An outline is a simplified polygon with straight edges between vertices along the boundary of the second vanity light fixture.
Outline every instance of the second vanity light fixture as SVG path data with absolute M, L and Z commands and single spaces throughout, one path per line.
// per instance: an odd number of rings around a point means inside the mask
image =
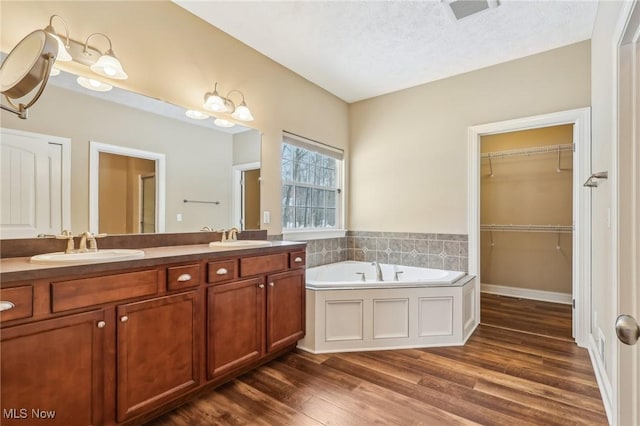
M 107 35 L 98 32 L 90 34 L 83 43 L 71 39 L 69 35 L 69 29 L 65 21 L 58 15 L 52 15 L 49 21 L 49 25 L 43 30 L 55 38 L 58 43 L 58 52 L 57 61 L 66 62 L 73 61 L 87 66 L 97 75 L 111 79 L 122 80 L 127 79 L 128 76 L 113 51 L 111 39 Z M 88 89 L 98 91 L 106 91 L 111 90 L 112 86 L 97 79 L 84 77 L 77 77 L 78 84 Z M 109 47 L 104 53 L 89 45 L 89 40 L 96 36 L 100 36 L 106 39 Z M 53 22 L 54 18 L 58 18 L 63 23 L 65 30 L 64 42 L 53 27 Z
M 230 113 L 234 119 L 242 121 L 253 121 L 254 119 L 245 101 L 244 94 L 237 90 L 230 90 L 225 98 L 219 94 L 217 90 L 218 83 L 216 81 L 213 92 L 209 92 L 205 93 L 203 107 L 209 111 L 216 112 Z M 237 106 L 230 98 L 231 94 L 235 93 L 241 95 L 241 103 Z M 217 119 L 224 122 L 231 123 L 223 119 Z M 217 123 L 215 124 L 222 125 Z

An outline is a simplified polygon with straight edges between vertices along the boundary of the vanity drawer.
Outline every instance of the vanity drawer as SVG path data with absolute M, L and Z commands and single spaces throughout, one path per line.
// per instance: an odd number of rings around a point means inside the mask
M 193 265 L 188 265 L 172 267 L 167 268 L 167 290 L 178 290 L 198 286 L 200 283 L 200 264 L 191 264 Z
M 298 252 L 292 252 L 290 253 L 289 262 L 289 268 L 292 269 L 304 268 L 306 264 L 306 251 L 300 251 Z
M 25 286 L 2 289 L 0 291 L 0 300 L 4 310 L 0 311 L 0 322 L 31 317 L 33 313 L 33 289 L 31 285 Z
M 154 270 L 143 271 L 65 281 L 51 283 L 52 311 L 57 312 L 96 305 L 143 296 L 154 295 L 158 290 L 158 271 Z
M 245 277 L 264 274 L 286 270 L 288 267 L 288 253 L 281 253 L 277 254 L 242 258 L 240 260 L 240 276 Z
M 237 278 L 237 260 L 233 259 L 235 260 L 231 260 L 212 262 L 208 262 L 208 283 L 216 283 L 220 282 L 229 281 Z

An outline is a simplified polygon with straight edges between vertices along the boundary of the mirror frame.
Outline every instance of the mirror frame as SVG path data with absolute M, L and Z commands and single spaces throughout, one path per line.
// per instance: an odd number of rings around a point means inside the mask
M 94 141 L 90 141 L 89 154 L 89 224 L 90 232 L 97 234 L 99 229 L 99 153 L 107 153 L 140 158 L 156 161 L 156 227 L 155 234 L 165 232 L 166 204 L 166 158 L 165 154 L 125 147 L 101 143 Z

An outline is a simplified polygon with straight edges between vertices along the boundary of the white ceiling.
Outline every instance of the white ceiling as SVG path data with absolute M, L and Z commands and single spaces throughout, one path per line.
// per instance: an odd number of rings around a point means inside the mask
M 196 1 L 174 0 L 177 4 L 305 78 L 348 102 L 353 102 L 557 48 L 591 38 L 597 7 L 597 0 L 500 0 L 498 8 L 486 10 L 454 23 L 439 0 L 405 1 Z

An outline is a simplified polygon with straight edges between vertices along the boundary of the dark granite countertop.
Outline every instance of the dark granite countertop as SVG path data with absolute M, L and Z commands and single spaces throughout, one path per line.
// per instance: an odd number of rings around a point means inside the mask
M 205 260 L 215 260 L 239 256 L 253 256 L 279 252 L 298 247 L 302 249 L 306 243 L 302 242 L 272 241 L 272 247 L 225 250 L 210 248 L 208 244 L 202 244 L 141 248 L 146 253 L 143 258 L 128 260 L 93 263 L 80 263 L 60 265 L 46 265 L 30 263 L 30 257 L 17 257 L 0 259 L 0 287 L 9 287 L 11 283 L 22 281 L 48 279 L 73 275 L 94 274 L 138 268 L 153 267 L 164 264 L 173 263 L 195 262 Z

